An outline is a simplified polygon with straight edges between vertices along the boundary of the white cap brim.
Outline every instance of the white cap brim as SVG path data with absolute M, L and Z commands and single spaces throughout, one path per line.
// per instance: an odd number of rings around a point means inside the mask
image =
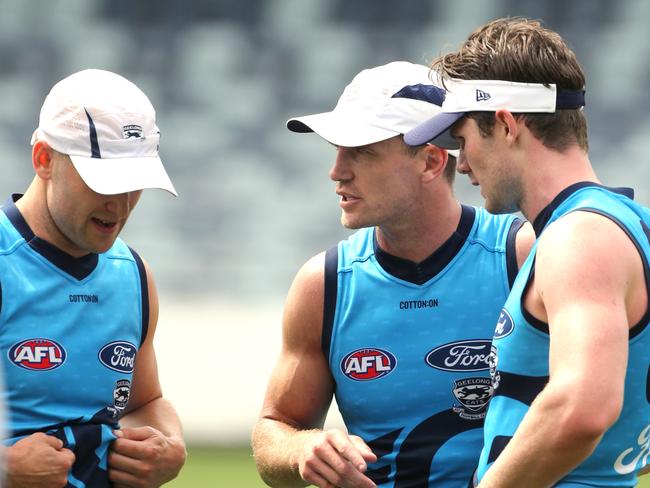
M 75 168 L 87 186 L 97 193 L 107 195 L 119 194 L 151 188 L 163 189 L 176 196 L 178 195 L 159 157 L 116 158 L 112 159 L 103 159 L 71 155 L 70 156 Z
M 407 145 L 418 146 L 422 144 L 429 143 L 448 149 L 459 149 L 459 143 L 453 138 L 449 132 L 449 128 L 458 120 L 466 114 L 464 113 L 440 113 L 419 125 L 404 135 L 404 139 Z
M 286 126 L 290 131 L 299 133 L 314 132 L 327 141 L 337 146 L 346 147 L 357 147 L 379 142 L 401 134 L 399 132 L 374 126 L 362 121 L 353 114 L 333 111 L 288 119 Z

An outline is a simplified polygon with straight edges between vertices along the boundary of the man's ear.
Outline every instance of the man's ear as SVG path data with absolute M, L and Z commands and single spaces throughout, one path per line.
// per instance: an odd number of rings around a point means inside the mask
M 519 135 L 520 129 L 516 119 L 513 114 L 509 111 L 504 109 L 500 109 L 495 112 L 495 120 L 497 128 L 501 129 L 504 135 L 511 143 L 515 141 Z
M 47 143 L 43 141 L 36 141 L 33 146 L 32 151 L 32 164 L 37 175 L 43 179 L 50 179 L 52 171 L 52 167 L 53 151 Z
M 425 160 L 425 169 L 423 176 L 427 182 L 438 178 L 444 172 L 447 162 L 447 151 L 437 146 L 430 144 L 426 144 L 422 149 Z

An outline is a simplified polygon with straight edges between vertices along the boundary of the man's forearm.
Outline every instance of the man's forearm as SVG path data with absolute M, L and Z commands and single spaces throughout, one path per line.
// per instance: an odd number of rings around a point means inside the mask
M 295 454 L 298 450 L 297 444 L 301 442 L 302 432 L 293 427 L 279 421 L 270 419 L 260 419 L 254 429 L 252 439 L 253 451 L 259 474 L 269 486 L 286 487 L 303 487 L 309 485 L 300 476 Z
M 181 439 L 182 441 L 183 435 L 181 422 L 175 409 L 169 401 L 161 397 L 159 397 L 129 412 L 120 419 L 121 426 L 125 428 L 131 428 L 145 426 L 153 427 L 169 437 Z
M 599 442 L 603 432 L 599 429 L 586 428 L 562 416 L 568 409 L 562 404 L 549 398 L 548 392 L 542 392 L 532 405 L 511 440 L 480 482 L 480 488 L 516 488 L 524 486 L 531 488 L 551 486 L 568 473 L 591 454 Z

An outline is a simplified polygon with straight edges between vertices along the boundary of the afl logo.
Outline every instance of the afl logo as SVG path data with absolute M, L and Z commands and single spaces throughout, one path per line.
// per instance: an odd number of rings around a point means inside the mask
M 43 371 L 55 369 L 61 366 L 66 361 L 66 353 L 63 347 L 53 340 L 41 338 L 36 338 L 23 341 L 13 345 L 8 352 L 9 359 L 15 365 L 28 370 Z
M 103 365 L 112 370 L 122 373 L 132 373 L 134 368 L 137 349 L 135 345 L 125 341 L 115 341 L 104 346 L 99 352 L 99 359 Z
M 425 362 L 431 367 L 439 370 L 464 372 L 471 371 L 480 371 L 489 369 L 488 359 L 490 352 L 491 340 L 466 340 L 443 345 L 429 352 L 425 358 Z
M 354 351 L 346 355 L 341 362 L 341 369 L 344 375 L 351 379 L 358 381 L 365 381 L 374 380 L 386 376 L 395 369 L 397 361 L 394 355 L 387 351 L 376 348 L 362 348 Z
M 514 327 L 514 323 L 511 317 L 504 307 L 501 312 L 496 325 L 493 339 L 499 339 L 503 338 L 507 336 L 513 331 Z

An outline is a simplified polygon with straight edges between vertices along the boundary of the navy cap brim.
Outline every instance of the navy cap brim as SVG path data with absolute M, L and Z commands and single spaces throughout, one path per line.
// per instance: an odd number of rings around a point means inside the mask
M 418 146 L 423 144 L 430 143 L 446 149 L 459 149 L 458 142 L 449 134 L 448 129 L 457 121 L 466 114 L 461 112 L 459 113 L 442 113 L 438 114 L 404 134 L 404 141 L 411 146 Z

